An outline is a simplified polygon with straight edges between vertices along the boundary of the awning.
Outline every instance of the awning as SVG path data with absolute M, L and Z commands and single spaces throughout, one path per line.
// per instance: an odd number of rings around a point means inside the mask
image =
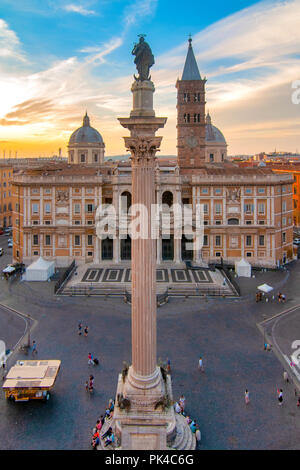
M 3 271 L 3 273 L 11 273 L 15 271 L 15 268 L 12 266 L 7 266 Z
M 273 289 L 274 288 L 266 284 L 263 284 L 259 286 L 258 285 L 257 289 L 265 293 L 268 293 L 272 291 Z

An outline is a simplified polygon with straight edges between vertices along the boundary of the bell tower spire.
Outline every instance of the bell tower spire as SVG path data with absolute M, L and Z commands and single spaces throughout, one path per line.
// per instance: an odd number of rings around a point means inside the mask
M 181 80 L 178 79 L 176 84 L 177 92 L 177 137 L 178 159 L 178 164 L 182 172 L 190 173 L 194 167 L 198 167 L 201 163 L 205 162 L 205 128 L 206 124 L 205 113 L 205 87 L 206 79 L 201 77 L 192 46 L 192 39 L 190 35 L 188 42 L 188 49 Z

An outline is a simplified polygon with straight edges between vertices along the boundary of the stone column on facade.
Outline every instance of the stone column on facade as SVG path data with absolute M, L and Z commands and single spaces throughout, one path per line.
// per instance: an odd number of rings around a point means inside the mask
M 120 261 L 120 240 L 118 230 L 116 234 L 115 233 L 115 237 L 113 240 L 113 262 L 114 264 L 118 264 Z
M 94 264 L 99 264 L 100 262 L 100 246 L 99 239 L 96 232 L 95 236 L 96 240 L 95 242 L 94 253 Z

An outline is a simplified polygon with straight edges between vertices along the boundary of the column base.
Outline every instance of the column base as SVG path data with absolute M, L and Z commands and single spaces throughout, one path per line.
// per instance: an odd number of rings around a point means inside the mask
M 136 378 L 130 369 L 124 382 L 122 375 L 119 374 L 113 419 L 111 425 L 115 433 L 115 437 L 119 447 L 123 450 L 164 450 L 168 448 L 168 443 L 174 440 L 176 433 L 176 425 L 170 376 L 167 374 L 164 380 L 158 367 L 153 375 L 152 388 L 149 381 L 144 388 L 141 388 L 140 380 L 137 388 L 135 385 Z

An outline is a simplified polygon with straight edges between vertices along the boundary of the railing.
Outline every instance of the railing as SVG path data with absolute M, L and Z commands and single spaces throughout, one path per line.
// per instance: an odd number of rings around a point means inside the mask
M 168 302 L 169 296 L 168 287 L 165 292 L 161 294 L 157 294 L 156 297 L 157 301 L 157 305 L 158 307 Z M 132 294 L 125 290 L 124 297 L 124 301 L 127 303 L 131 304 L 132 298 Z
M 74 259 L 71 264 L 69 266 L 63 273 L 59 280 L 56 283 L 54 289 L 54 293 L 57 294 L 58 294 L 67 280 L 76 268 L 76 264 Z
M 233 289 L 239 297 L 241 295 L 240 290 L 240 288 L 238 284 L 227 267 L 223 264 L 221 265 L 216 265 L 215 267 L 218 269 L 222 270 L 225 275 L 230 283 Z

